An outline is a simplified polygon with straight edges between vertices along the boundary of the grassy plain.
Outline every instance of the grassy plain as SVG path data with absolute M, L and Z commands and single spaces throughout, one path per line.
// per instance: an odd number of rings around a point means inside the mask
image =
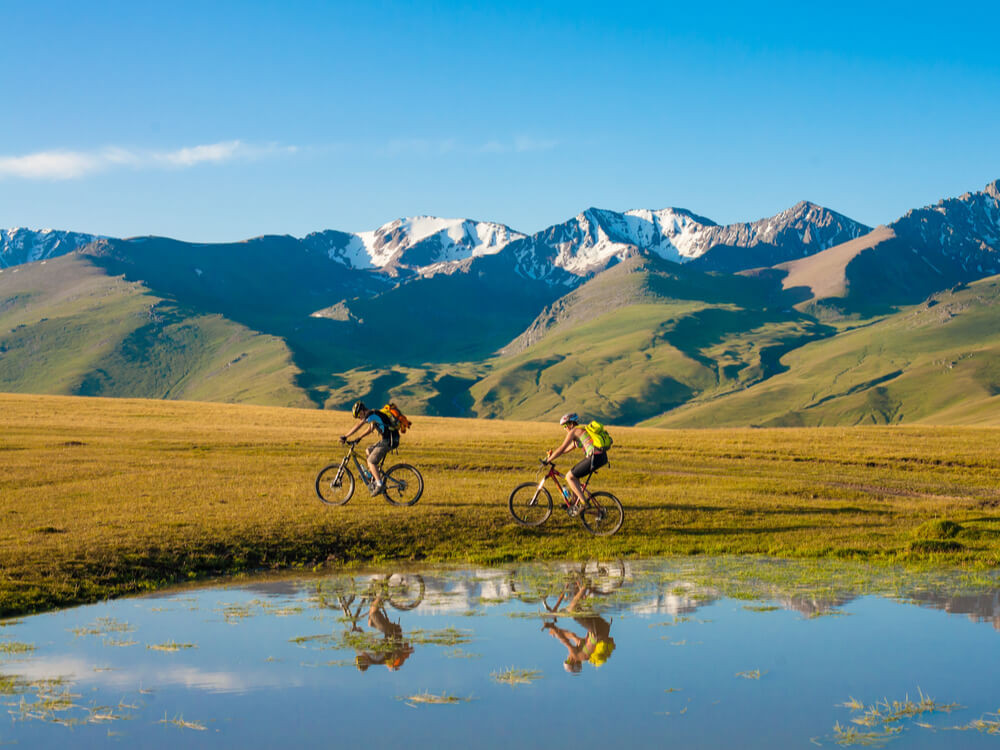
M 996 450 L 1000 431 L 988 428 L 920 427 L 688 430 L 616 428 L 611 467 L 599 474 L 593 486 L 617 493 L 626 507 L 624 529 L 609 540 L 590 537 L 576 521 L 557 511 L 541 529 L 521 529 L 508 517 L 506 498 L 516 484 L 534 478 L 538 458 L 562 436 L 555 424 L 418 417 L 395 460 L 416 464 L 427 482 L 422 500 L 413 508 L 396 508 L 361 491 L 344 507 L 324 507 L 315 497 L 313 483 L 317 470 L 343 453 L 336 440 L 353 422 L 345 413 L 223 404 L 0 394 L 0 617 L 151 589 L 178 581 L 262 568 L 393 560 L 473 562 L 677 554 L 754 554 L 946 563 L 983 567 L 1000 565 L 1000 465 Z

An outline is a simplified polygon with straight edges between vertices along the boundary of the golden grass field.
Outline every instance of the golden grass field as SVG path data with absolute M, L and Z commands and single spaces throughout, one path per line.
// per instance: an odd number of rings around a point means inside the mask
M 943 563 L 982 567 L 1000 565 L 1000 460 L 997 456 L 998 430 L 947 427 L 673 430 L 615 427 L 610 467 L 599 474 L 591 488 L 613 491 L 626 506 L 625 525 L 614 538 L 596 539 L 558 509 L 539 529 L 521 529 L 510 517 L 505 503 L 514 485 L 534 478 L 540 456 L 563 437 L 559 425 L 416 417 L 399 453 L 386 462 L 404 461 L 420 467 L 427 486 L 414 507 L 396 508 L 360 489 L 345 507 L 327 507 L 316 499 L 313 479 L 320 468 L 344 454 L 336 439 L 354 423 L 346 413 L 242 405 L 0 394 L 0 617 L 147 590 L 183 580 L 264 568 L 391 560 L 417 560 L 488 563 L 513 560 L 690 554 L 751 554 Z

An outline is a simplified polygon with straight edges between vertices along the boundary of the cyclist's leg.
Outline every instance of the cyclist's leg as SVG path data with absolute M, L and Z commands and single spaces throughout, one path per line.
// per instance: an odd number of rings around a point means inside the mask
M 608 464 L 607 454 L 604 452 L 599 453 L 595 452 L 589 458 L 582 461 L 574 467 L 573 471 L 579 479 L 585 479 L 578 493 L 585 505 L 589 505 L 589 491 L 584 488 L 589 482 L 594 472 Z M 576 471 L 586 463 L 586 473 Z
M 586 457 L 565 474 L 565 478 L 568 484 L 574 493 L 578 501 L 585 504 L 586 501 L 580 481 L 580 478 L 591 474 L 592 457 Z
M 389 449 L 385 441 L 380 441 L 369 447 L 367 455 L 367 464 L 376 484 L 380 484 L 385 480 L 380 470 L 380 466 Z

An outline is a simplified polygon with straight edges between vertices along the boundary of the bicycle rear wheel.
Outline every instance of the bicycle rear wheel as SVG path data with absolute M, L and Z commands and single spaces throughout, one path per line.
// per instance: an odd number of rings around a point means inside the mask
M 550 517 L 553 508 L 551 495 L 545 487 L 539 487 L 537 483 L 528 482 L 517 486 L 511 493 L 508 503 L 510 512 L 515 521 L 522 526 L 529 527 L 541 525 Z
M 610 493 L 601 491 L 592 493 L 590 503 L 580 514 L 580 519 L 587 530 L 594 535 L 603 536 L 610 536 L 619 530 L 623 523 L 624 513 L 622 505 L 618 499 Z
M 322 469 L 317 476 L 315 486 L 317 495 L 323 503 L 337 506 L 346 504 L 352 497 L 355 487 L 355 480 L 350 470 L 341 464 L 330 464 Z
M 393 505 L 400 506 L 412 506 L 420 499 L 423 489 L 423 480 L 421 475 L 415 467 L 407 464 L 396 464 L 384 472 L 384 488 L 383 493 L 386 501 Z

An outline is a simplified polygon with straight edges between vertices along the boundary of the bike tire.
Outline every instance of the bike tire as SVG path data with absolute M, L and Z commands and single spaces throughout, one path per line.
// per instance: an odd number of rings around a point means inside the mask
M 317 476 L 315 483 L 316 492 L 318 497 L 324 504 L 338 506 L 346 504 L 352 498 L 355 488 L 355 481 L 350 469 L 344 466 L 338 480 L 338 472 L 341 472 L 341 464 L 330 464 L 322 469 Z
M 425 594 L 425 583 L 423 577 L 418 574 L 393 574 L 387 582 L 388 593 L 387 600 L 395 609 L 405 611 L 414 609 L 422 602 Z
M 519 525 L 527 527 L 534 527 L 543 524 L 551 515 L 553 507 L 551 495 L 545 487 L 539 487 L 537 483 L 529 482 L 517 486 L 510 494 L 508 502 L 510 514 Z
M 587 562 L 584 567 L 584 574 L 592 589 L 598 593 L 607 594 L 616 590 L 623 585 L 626 575 L 625 563 L 621 559 L 612 561 L 594 560 Z
M 424 485 L 422 476 L 416 468 L 408 464 L 396 464 L 384 472 L 384 485 L 383 494 L 387 502 L 395 506 L 412 506 L 419 500 L 422 494 Z
M 610 536 L 617 532 L 622 526 L 624 519 L 624 511 L 621 502 L 613 495 L 607 492 L 599 491 L 591 494 L 592 499 L 589 505 L 580 513 L 579 517 L 587 531 L 596 536 Z

